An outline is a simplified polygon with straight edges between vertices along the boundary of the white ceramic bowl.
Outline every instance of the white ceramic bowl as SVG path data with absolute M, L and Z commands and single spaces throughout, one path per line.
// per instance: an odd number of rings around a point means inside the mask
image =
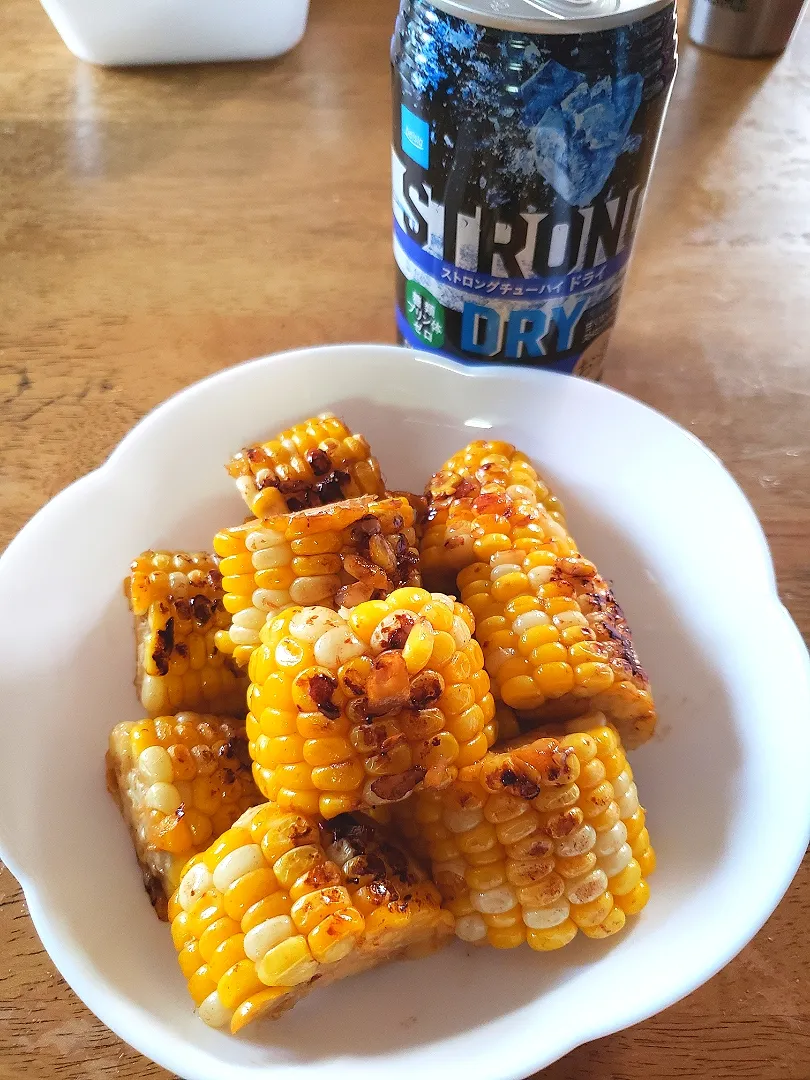
M 80 59 L 103 66 L 123 66 L 265 59 L 275 57 L 292 49 L 303 38 L 310 0 L 145 0 L 42 0 L 42 4 L 67 47 Z
M 345 346 L 288 353 L 232 368 L 183 391 L 140 422 L 104 466 L 59 495 L 26 526 L 0 561 L 0 850 L 24 888 L 32 917 L 46 949 L 72 987 L 104 1022 L 134 1047 L 187 1080 L 266 1080 L 268 1066 L 276 1079 L 316 1080 L 343 1075 L 369 1080 L 456 1075 L 471 1080 L 503 1080 L 525 1076 L 585 1042 L 642 1020 L 691 991 L 723 966 L 760 928 L 783 894 L 808 843 L 810 792 L 784 758 L 806 742 L 810 694 L 807 652 L 777 596 L 767 545 L 748 503 L 718 460 L 690 435 L 654 411 L 601 385 L 538 371 L 462 367 L 386 346 Z M 315 993 L 277 1024 L 263 1024 L 235 1039 L 206 1028 L 193 1014 L 166 927 L 153 918 L 122 823 L 104 787 L 103 754 L 111 725 L 141 716 L 132 688 L 132 628 L 120 585 L 131 557 L 147 547 L 206 547 L 215 529 L 243 519 L 244 509 L 221 465 L 233 450 L 326 407 L 369 436 L 393 487 L 419 488 L 446 457 L 473 437 L 507 437 L 530 453 L 564 499 L 579 544 L 614 581 L 655 688 L 661 719 L 657 738 L 634 755 L 634 766 L 659 860 L 649 906 L 625 933 L 607 943 L 582 940 L 552 955 L 452 947 L 428 960 L 391 966 Z

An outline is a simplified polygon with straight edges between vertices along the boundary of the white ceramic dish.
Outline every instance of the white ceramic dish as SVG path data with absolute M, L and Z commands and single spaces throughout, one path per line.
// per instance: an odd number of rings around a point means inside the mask
M 42 4 L 67 47 L 80 59 L 103 66 L 123 66 L 265 59 L 275 57 L 292 49 L 302 39 L 307 21 L 309 0 L 229 0 L 104 0 L 42 0 Z
M 261 1080 L 318 1080 L 350 1074 L 360 1080 L 458 1075 L 470 1080 L 503 1080 L 526 1076 L 580 1044 L 642 1020 L 688 993 L 722 967 L 763 924 L 791 880 L 809 838 L 810 787 L 784 780 L 789 756 L 806 742 L 810 697 L 809 658 L 777 595 L 767 546 L 750 507 L 720 463 L 698 441 L 661 415 L 607 387 L 532 370 L 468 369 L 386 346 L 345 346 L 282 354 L 227 370 L 174 396 L 137 426 L 103 467 L 58 496 L 17 537 L 0 562 L 0 850 L 23 886 L 37 930 L 59 970 L 93 1011 L 130 1044 L 186 1080 Z M 221 465 L 233 449 L 329 406 L 370 437 L 393 487 L 419 487 L 447 455 L 475 436 L 507 437 L 530 452 L 565 500 L 574 534 L 616 585 L 655 687 L 661 716 L 659 736 L 635 755 L 634 765 L 659 859 L 651 903 L 628 932 L 608 942 L 578 941 L 558 954 L 478 951 L 457 944 L 429 960 L 389 967 L 315 993 L 286 1017 L 234 1039 L 208 1029 L 193 1014 L 166 928 L 151 913 L 122 822 L 104 788 L 103 754 L 111 725 L 141 715 L 131 686 L 131 627 L 119 584 L 132 556 L 148 546 L 206 547 L 216 528 L 242 519 L 245 511 Z

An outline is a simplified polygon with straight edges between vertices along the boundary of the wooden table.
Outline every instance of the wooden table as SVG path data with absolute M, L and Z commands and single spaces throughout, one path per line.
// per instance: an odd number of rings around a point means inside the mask
M 279 62 L 176 70 L 101 71 L 74 61 L 34 0 L 4 0 L 0 47 L 0 314 L 0 544 L 5 543 L 48 498 L 99 463 L 144 412 L 192 380 L 254 355 L 291 346 L 350 340 L 392 340 L 387 49 L 396 0 L 315 0 L 309 33 L 299 50 Z M 805 630 L 810 629 L 810 483 L 810 77 L 810 18 L 786 56 L 777 62 L 730 60 L 683 44 L 681 65 L 635 259 L 613 345 L 607 380 L 670 414 L 719 453 L 754 503 L 771 541 L 784 600 Z M 579 1049 L 544 1073 L 546 1080 L 668 1080 L 672 1078 L 806 1080 L 810 1077 L 810 865 L 807 860 L 782 905 L 750 946 L 715 979 L 680 1004 L 629 1031 Z M 122 1044 L 79 1003 L 40 948 L 15 881 L 0 873 L 0 1080 L 130 1078 L 157 1080 L 168 1075 Z M 752 851 L 751 873 L 768 873 L 767 855 Z M 762 660 L 778 679 L 780 666 L 763 641 Z M 785 782 L 808 782 L 801 765 Z M 684 542 L 701 544 L 698 521 Z

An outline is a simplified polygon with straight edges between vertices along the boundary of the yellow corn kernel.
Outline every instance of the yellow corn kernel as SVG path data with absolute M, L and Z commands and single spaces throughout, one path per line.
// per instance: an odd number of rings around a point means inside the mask
M 259 901 L 248 909 L 243 916 L 241 922 L 241 931 L 246 934 L 255 927 L 266 921 L 279 915 L 286 915 L 290 913 L 291 901 L 288 893 L 281 891 L 277 891 Z
M 358 793 L 343 794 L 332 792 L 319 795 L 318 812 L 324 819 L 329 820 L 343 813 L 351 812 L 357 809 L 360 805 L 361 800 Z
M 350 907 L 330 914 L 309 933 L 307 941 L 314 960 L 324 964 L 334 963 L 348 955 L 354 947 L 365 926 L 363 918 L 354 908 Z
M 353 760 L 322 767 L 312 768 L 311 773 L 312 785 L 319 791 L 344 793 L 356 791 L 364 782 L 365 776 L 362 764 L 358 760 Z
M 257 975 L 256 967 L 252 961 L 245 959 L 240 961 L 223 974 L 218 983 L 217 988 L 218 995 L 224 1006 L 229 1009 L 234 1010 L 248 998 L 264 989 L 264 984 Z
M 209 972 L 216 984 L 228 970 L 241 960 L 245 959 L 244 942 L 244 935 L 239 933 L 223 941 L 214 951 L 208 964 Z
M 280 885 L 287 890 L 303 875 L 315 867 L 321 865 L 324 861 L 323 851 L 316 844 L 311 844 L 293 848 L 278 858 L 273 864 L 273 870 Z
M 615 898 L 616 903 L 626 915 L 634 915 L 639 913 L 646 905 L 649 899 L 650 892 L 649 885 L 642 879 L 635 888 L 626 894 Z
M 228 916 L 240 923 L 249 908 L 276 890 L 276 879 L 273 870 L 268 867 L 254 870 L 245 874 L 232 883 L 226 890 L 223 898 L 225 910 Z
M 188 912 L 182 911 L 172 922 L 171 927 L 171 931 L 173 942 L 178 953 L 185 947 L 187 943 L 193 940 L 195 936 L 192 930 L 189 926 L 190 916 Z
M 240 925 L 229 917 L 223 917 L 209 924 L 199 939 L 199 948 L 200 954 L 205 962 L 210 962 L 216 951 L 223 943 L 240 933 Z
M 230 853 L 240 847 L 252 843 L 250 833 L 244 829 L 237 827 L 228 830 L 209 848 L 204 857 L 205 864 L 212 873 L 221 861 Z
M 322 920 L 335 911 L 351 906 L 351 899 L 346 888 L 342 886 L 334 886 L 329 888 L 317 890 L 303 896 L 292 905 L 290 914 L 299 932 L 305 935 L 309 934 Z
M 202 895 L 188 914 L 190 916 L 188 925 L 196 938 L 201 939 L 208 927 L 225 916 L 224 906 L 221 894 L 216 889 L 212 888 Z
M 185 978 L 189 979 L 194 972 L 203 965 L 203 959 L 200 954 L 198 942 L 190 939 L 180 951 L 178 955 L 178 959 L 181 970 Z
M 468 866 L 465 872 L 465 879 L 470 888 L 479 891 L 486 891 L 506 883 L 506 866 L 501 860 L 484 866 Z
M 258 1019 L 263 1015 L 282 997 L 288 992 L 286 988 L 280 987 L 265 988 L 248 998 L 237 1007 L 232 1018 L 230 1026 L 231 1034 L 236 1035 L 248 1024 Z
M 550 698 L 560 697 L 570 692 L 574 685 L 574 673 L 569 664 L 564 662 L 550 662 L 541 664 L 533 673 L 533 677 L 536 684 L 545 697 Z
M 371 637 L 378 624 L 390 611 L 389 602 L 380 600 L 378 601 L 368 601 L 352 609 L 348 617 L 348 621 L 353 631 L 361 641 L 370 642 Z
M 614 899 L 610 892 L 605 892 L 594 900 L 583 904 L 572 904 L 570 908 L 570 916 L 577 926 L 582 929 L 599 925 L 609 916 L 614 904 Z
M 487 738 L 482 731 L 478 736 L 459 746 L 458 752 L 455 758 L 455 763 L 458 768 L 462 768 L 480 761 L 486 753 L 488 746 Z
M 434 632 L 426 621 L 417 623 L 410 632 L 402 651 L 408 673 L 412 675 L 422 670 L 430 660 L 433 648 Z
M 487 930 L 487 940 L 493 947 L 501 949 L 509 949 L 517 947 L 525 941 L 527 932 L 521 923 L 517 923 L 513 926 L 507 927 L 489 927 Z
M 256 966 L 255 971 L 262 984 L 270 986 L 294 986 L 310 980 L 317 972 L 317 964 L 313 958 L 306 939 L 299 935 L 283 940 L 267 953 Z
M 583 933 L 590 938 L 601 939 L 612 935 L 616 933 L 624 927 L 626 921 L 624 912 L 620 906 L 614 905 L 607 917 L 600 923 L 595 926 L 582 926 L 581 928 Z
M 642 874 L 646 877 L 653 873 L 656 867 L 656 857 L 654 848 L 650 847 L 639 857 L 638 861 Z
M 631 859 L 625 868 L 618 874 L 609 880 L 608 885 L 611 892 L 616 896 L 621 896 L 630 892 L 638 885 L 642 878 L 642 870 L 640 865 L 635 859 Z
M 191 997 L 197 1007 L 212 993 L 217 989 L 217 983 L 211 976 L 210 972 L 207 966 L 204 965 L 192 973 L 188 980 L 188 990 Z
M 552 951 L 563 947 L 573 940 L 577 932 L 577 925 L 569 918 L 554 927 L 545 929 L 527 929 L 526 938 L 530 947 L 537 951 Z

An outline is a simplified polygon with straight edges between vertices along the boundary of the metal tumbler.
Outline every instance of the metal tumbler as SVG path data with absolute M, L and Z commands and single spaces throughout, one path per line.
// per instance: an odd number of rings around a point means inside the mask
M 780 53 L 785 49 L 806 5 L 807 0 L 690 0 L 688 30 L 691 40 L 697 44 L 730 55 L 745 57 L 770 56 Z

